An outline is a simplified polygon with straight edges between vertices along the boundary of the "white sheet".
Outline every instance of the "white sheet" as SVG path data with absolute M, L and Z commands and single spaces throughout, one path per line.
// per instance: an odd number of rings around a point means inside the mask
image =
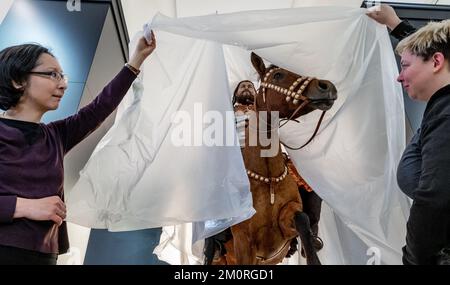
M 254 51 L 268 61 L 298 73 L 330 80 L 337 86 L 339 98 L 327 115 L 317 138 L 305 150 L 289 153 L 303 176 L 326 202 L 320 231 L 326 245 L 320 256 L 324 264 L 365 264 L 374 248 L 379 249 L 381 264 L 397 264 L 401 262 L 401 247 L 404 241 L 408 202 L 396 186 L 395 169 L 404 146 L 404 115 L 401 88 L 395 81 L 397 71 L 387 32 L 364 15 L 364 10 L 340 7 L 307 8 L 258 11 L 177 19 L 157 15 L 150 24 L 156 33 L 159 48 L 146 63 L 144 80 L 145 92 L 137 84 L 135 95 L 131 92 L 121 106 L 121 111 L 115 125 L 98 146 L 73 190 L 68 192 L 69 220 L 83 225 L 118 230 L 129 230 L 195 222 L 193 241 L 217 231 L 204 230 L 202 220 L 221 219 L 224 227 L 252 215 L 251 201 L 239 147 L 174 147 L 169 138 L 174 128 L 170 123 L 170 116 L 181 109 L 194 116 L 195 102 L 202 102 L 204 110 L 231 111 L 230 86 L 240 79 L 256 79 L 250 68 L 249 51 Z M 167 229 L 158 252 L 161 258 L 172 263 L 184 263 L 197 260 L 187 257 L 193 250 Z M 302 118 L 301 123 L 288 125 L 281 132 L 282 140 L 290 145 L 299 146 L 311 135 L 318 118 L 318 112 Z M 168 253 L 173 245 L 180 253 L 180 258 Z M 190 225 L 180 225 L 182 229 L 190 236 Z M 236 50 L 236 46 L 247 51 Z

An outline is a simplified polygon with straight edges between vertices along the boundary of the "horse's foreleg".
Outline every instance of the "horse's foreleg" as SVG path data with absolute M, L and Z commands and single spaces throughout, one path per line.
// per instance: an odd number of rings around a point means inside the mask
M 204 252 L 204 265 L 212 265 L 214 258 L 216 247 L 215 249 L 215 244 L 214 237 L 210 237 L 205 239 Z
M 256 265 L 256 246 L 252 237 L 250 230 L 250 224 L 248 220 L 231 227 L 234 243 L 234 253 L 237 265 Z
M 315 249 L 313 245 L 313 237 L 308 216 L 303 212 L 296 212 L 294 216 L 295 224 L 296 228 L 298 232 L 303 246 L 305 251 L 307 263 L 309 265 L 319 265 L 321 264 Z
M 318 226 L 320 218 L 321 211 L 322 199 L 314 192 L 307 192 L 304 188 L 299 188 L 300 195 L 303 203 L 303 211 L 308 215 L 310 223 L 311 230 L 313 234 L 314 244 L 315 249 L 318 251 L 323 248 L 323 244 L 322 240 L 318 236 Z

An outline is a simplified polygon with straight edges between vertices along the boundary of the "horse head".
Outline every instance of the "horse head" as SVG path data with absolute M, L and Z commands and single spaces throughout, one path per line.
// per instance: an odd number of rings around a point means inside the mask
M 257 110 L 275 111 L 279 111 L 280 118 L 285 118 L 294 119 L 317 109 L 319 110 L 326 111 L 330 109 L 337 98 L 337 90 L 333 83 L 328 81 L 300 75 L 278 67 L 273 65 L 266 67 L 261 57 L 252 52 L 251 57 L 251 62 L 261 78 L 261 85 L 258 93 L 256 97 L 256 106 Z

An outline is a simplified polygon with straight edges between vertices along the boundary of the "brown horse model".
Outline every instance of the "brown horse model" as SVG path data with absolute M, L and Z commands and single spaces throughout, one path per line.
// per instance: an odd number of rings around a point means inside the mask
M 251 218 L 233 226 L 228 230 L 214 237 L 207 239 L 205 243 L 205 264 L 279 264 L 286 256 L 292 243 L 299 235 L 306 256 L 307 264 L 320 264 L 313 243 L 313 237 L 308 217 L 304 212 L 296 181 L 289 173 L 278 141 L 272 142 L 277 144 L 278 150 L 274 156 L 268 157 L 261 157 L 262 151 L 270 149 L 274 145 L 262 146 L 257 139 L 258 144 L 254 146 L 249 145 L 249 132 L 251 128 L 246 127 L 246 145 L 242 150 L 245 165 L 249 179 L 256 214 Z M 275 66 L 266 67 L 262 59 L 252 52 L 251 60 L 261 79 L 261 86 L 256 96 L 255 107 L 257 115 L 263 111 L 279 111 L 279 118 L 294 119 L 317 109 L 324 111 L 330 109 L 337 97 L 337 92 L 335 87 L 331 82 L 307 77 L 303 77 Z M 258 129 L 258 135 L 263 131 L 267 131 Z M 272 127 L 269 122 L 268 130 Z M 268 117 L 267 122 L 272 121 Z

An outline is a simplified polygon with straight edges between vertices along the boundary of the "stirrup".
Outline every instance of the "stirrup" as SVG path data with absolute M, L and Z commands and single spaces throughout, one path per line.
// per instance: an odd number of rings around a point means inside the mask
M 316 251 L 320 251 L 322 249 L 324 245 L 323 241 L 319 236 L 313 235 L 313 245 L 316 250 Z
M 319 251 L 323 248 L 324 244 L 323 241 L 320 237 L 313 234 L 312 233 L 313 242 L 313 246 L 317 253 Z M 301 256 L 304 258 L 306 258 L 305 252 L 304 250 L 303 243 L 301 246 Z

